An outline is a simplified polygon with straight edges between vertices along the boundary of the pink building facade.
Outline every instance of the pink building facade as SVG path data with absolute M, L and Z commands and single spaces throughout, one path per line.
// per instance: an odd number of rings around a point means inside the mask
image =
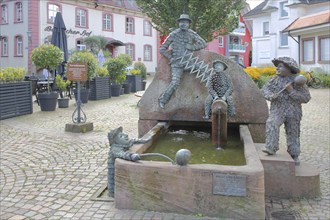
M 230 58 L 240 65 L 245 67 L 250 66 L 250 61 L 251 41 L 251 37 L 249 29 L 240 15 L 239 22 L 239 26 L 230 33 L 224 36 L 220 36 L 212 41 L 208 43 L 207 50 L 220 54 Z

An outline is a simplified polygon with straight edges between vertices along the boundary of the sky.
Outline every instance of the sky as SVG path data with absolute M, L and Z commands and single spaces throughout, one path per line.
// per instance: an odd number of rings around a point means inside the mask
M 261 3 L 262 2 L 264 1 L 262 0 L 246 0 L 246 1 L 250 6 L 251 10 Z

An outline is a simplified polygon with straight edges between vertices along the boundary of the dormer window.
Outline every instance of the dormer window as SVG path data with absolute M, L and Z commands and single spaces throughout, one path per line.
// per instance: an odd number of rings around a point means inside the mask
M 288 9 L 287 7 L 288 1 L 283 1 L 285 2 L 280 2 L 279 4 L 279 8 L 280 18 L 287 17 L 288 17 Z
M 269 29 L 269 22 L 263 22 L 263 36 L 268 36 L 270 34 Z

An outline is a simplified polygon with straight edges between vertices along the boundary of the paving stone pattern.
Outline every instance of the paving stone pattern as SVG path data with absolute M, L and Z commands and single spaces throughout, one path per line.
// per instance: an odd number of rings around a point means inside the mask
M 0 121 L 0 144 L 1 148 L 0 161 L 0 188 L 1 194 L 0 207 L 0 220 L 8 219 L 12 220 L 27 219 L 100 219 L 123 220 L 133 219 L 152 220 L 216 219 L 218 218 L 200 217 L 198 213 L 194 215 L 185 215 L 147 211 L 125 210 L 116 209 L 113 202 L 92 201 L 91 197 L 107 182 L 106 172 L 108 147 L 107 132 L 121 125 L 131 138 L 137 138 L 138 104 L 139 98 L 132 93 L 97 101 L 90 101 L 84 105 L 83 109 L 87 116 L 87 121 L 94 123 L 94 131 L 86 133 L 71 133 L 63 131 L 66 123 L 71 123 L 71 116 L 74 109 L 74 101 L 70 100 L 70 106 L 67 110 L 57 108 L 55 112 L 41 112 L 39 106 L 34 102 L 34 114 L 22 116 Z M 302 121 L 301 134 L 302 150 L 301 161 L 306 161 L 317 166 L 321 171 L 321 186 L 322 196 L 314 199 L 299 199 L 281 200 L 274 198 L 266 198 L 266 205 L 269 212 L 281 210 L 288 210 L 296 212 L 303 219 L 316 219 L 325 220 L 330 218 L 330 213 L 329 146 L 329 104 L 330 96 L 329 89 L 311 89 L 312 99 L 309 104 L 303 105 L 304 116 Z M 285 143 L 283 129 L 280 142 Z

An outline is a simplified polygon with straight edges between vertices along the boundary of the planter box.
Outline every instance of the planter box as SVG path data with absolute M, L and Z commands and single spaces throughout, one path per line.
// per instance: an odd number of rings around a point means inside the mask
M 131 92 L 135 92 L 134 93 L 138 91 L 142 91 L 142 76 L 140 75 L 126 75 L 126 79 L 130 84 L 131 82 Z
M 83 88 L 81 88 L 80 91 L 80 99 L 82 103 L 88 103 L 89 91 L 89 89 Z M 77 93 L 77 89 L 74 89 L 74 96 L 77 103 L 77 98 L 78 94 Z
M 123 85 L 124 90 L 124 94 L 130 94 L 131 92 L 131 84 L 128 82 L 124 82 Z
M 122 88 L 122 85 L 120 84 L 112 84 L 111 87 L 111 94 L 113 97 L 117 97 L 120 96 Z
M 21 115 L 30 114 L 34 113 L 33 112 L 32 89 L 32 82 L 25 81 L 21 82 L 13 83 L 8 83 L 0 84 L 0 120 Z
M 143 92 L 146 88 L 147 81 L 145 80 L 143 80 L 142 83 L 141 88 Z
M 94 79 L 89 82 L 89 88 L 90 92 L 89 96 L 89 100 L 95 100 L 106 99 L 111 97 L 111 94 L 109 93 L 110 85 L 110 78 L 108 77 L 95 77 Z

